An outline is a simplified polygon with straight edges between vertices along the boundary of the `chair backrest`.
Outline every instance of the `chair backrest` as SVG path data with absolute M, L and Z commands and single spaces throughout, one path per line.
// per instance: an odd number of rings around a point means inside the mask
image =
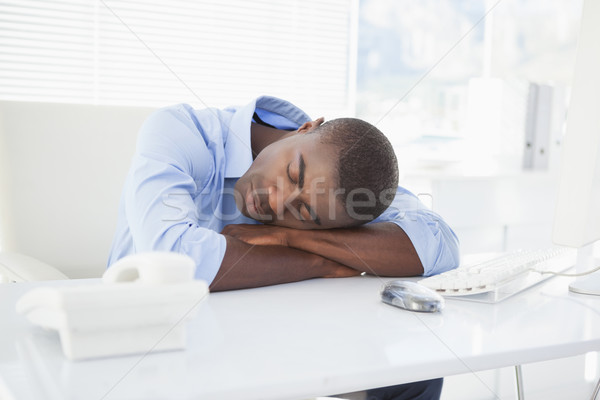
M 71 278 L 100 276 L 104 271 L 116 223 L 119 198 L 134 150 L 138 130 L 144 120 L 153 110 L 147 108 L 0 101 L 0 251 L 18 252 L 36 258 L 57 268 Z

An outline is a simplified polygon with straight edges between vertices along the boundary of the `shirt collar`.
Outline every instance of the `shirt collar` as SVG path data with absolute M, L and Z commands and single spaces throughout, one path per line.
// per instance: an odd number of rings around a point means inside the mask
M 261 115 L 261 119 L 270 124 L 280 129 L 297 129 L 304 123 L 311 120 L 309 116 L 300 109 L 288 101 L 269 96 L 263 96 L 254 100 L 245 106 L 236 109 L 234 114 L 230 122 L 225 145 L 226 166 L 225 167 L 225 178 L 239 178 L 247 171 L 253 161 L 250 136 L 250 130 L 252 118 L 255 111 Z

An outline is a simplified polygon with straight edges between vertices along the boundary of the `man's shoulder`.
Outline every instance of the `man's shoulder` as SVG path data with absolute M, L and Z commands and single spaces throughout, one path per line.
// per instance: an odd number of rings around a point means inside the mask
M 168 140 L 172 142 L 176 140 L 191 141 L 199 139 L 207 144 L 214 141 L 222 142 L 223 128 L 231 117 L 232 110 L 224 110 L 209 108 L 197 110 L 188 104 L 183 103 L 160 108 L 151 113 L 145 121 L 140 130 L 138 139 L 138 143 L 157 140 Z
M 183 103 L 173 105 L 160 108 L 151 113 L 145 122 L 150 122 L 154 125 L 172 127 L 180 124 L 202 130 L 216 124 L 220 129 L 223 121 L 228 119 L 234 111 L 231 107 L 223 110 L 215 108 L 194 109 L 191 105 Z
M 202 180 L 211 174 L 215 167 L 221 165 L 221 161 L 224 157 L 225 132 L 227 121 L 227 115 L 221 110 L 197 110 L 186 104 L 179 104 L 161 108 L 153 112 L 144 122 L 138 133 L 136 149 L 136 155 L 144 159 L 151 159 L 170 164 Z

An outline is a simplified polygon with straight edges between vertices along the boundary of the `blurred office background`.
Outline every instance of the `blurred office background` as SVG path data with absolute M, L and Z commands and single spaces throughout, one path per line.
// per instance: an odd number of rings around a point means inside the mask
M 358 116 L 378 126 L 394 144 L 401 169 L 401 184 L 414 192 L 450 222 L 461 239 L 463 253 L 492 252 L 550 245 L 556 178 L 582 8 L 582 0 L 327 0 L 184 1 L 132 0 L 0 0 L 0 101 L 155 107 L 184 102 L 199 108 L 244 104 L 258 95 L 267 94 L 287 98 L 315 117 Z M 528 399 L 578 398 L 598 375 L 598 353 L 524 367 Z M 511 369 L 447 378 L 443 399 L 513 399 Z
M 0 99 L 139 106 L 161 106 L 185 101 L 197 107 L 218 107 L 244 103 L 258 94 L 271 94 L 292 100 L 315 117 L 357 116 L 378 125 L 394 143 L 405 174 L 418 168 L 449 167 L 469 174 L 520 169 L 526 123 L 525 118 L 530 83 L 551 85 L 565 102 L 575 54 L 582 1 L 456 0 L 359 0 L 299 1 L 142 1 L 80 0 L 51 1 L 17 0 L 0 2 Z

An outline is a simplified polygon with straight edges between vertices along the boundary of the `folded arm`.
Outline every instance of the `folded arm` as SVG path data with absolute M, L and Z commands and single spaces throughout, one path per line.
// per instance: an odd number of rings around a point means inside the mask
M 352 228 L 321 230 L 300 230 L 267 225 L 228 225 L 223 232 L 252 244 L 261 245 L 278 245 L 300 250 L 324 257 L 351 268 L 357 271 L 382 276 L 411 276 L 423 274 L 423 267 L 414 246 L 404 231 L 394 223 L 382 222 Z
M 314 254 L 297 249 L 273 245 L 256 245 L 247 243 L 229 235 L 225 235 L 227 242 L 227 248 L 222 262 L 218 272 L 210 287 L 211 291 L 215 291 L 256 287 L 293 282 L 314 278 L 346 277 L 359 275 L 360 273 L 333 260 Z

